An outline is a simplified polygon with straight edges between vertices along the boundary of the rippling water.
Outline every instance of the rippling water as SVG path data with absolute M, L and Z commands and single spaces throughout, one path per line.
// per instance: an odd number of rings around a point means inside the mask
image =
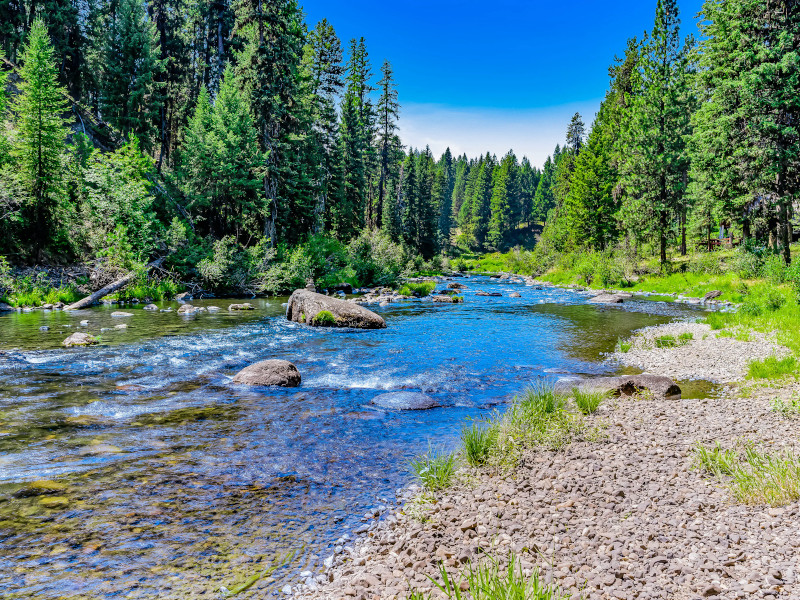
M 255 312 L 203 314 L 191 317 L 131 308 L 132 318 L 113 318 L 109 307 L 71 313 L 37 311 L 0 315 L 0 431 L 0 596 L 14 598 L 217 598 L 220 587 L 239 584 L 283 552 L 297 550 L 296 560 L 254 589 L 277 590 L 301 570 L 318 568 L 337 537 L 361 524 L 361 515 L 393 499 L 397 488 L 408 482 L 408 459 L 432 446 L 454 448 L 461 424 L 503 405 L 531 380 L 607 373 L 601 357 L 633 329 L 662 322 L 686 308 L 669 306 L 662 316 L 589 305 L 580 293 L 471 278 L 465 304 L 400 303 L 374 309 L 386 318 L 388 329 L 364 332 L 310 328 L 284 320 L 283 299 L 253 300 Z M 231 384 L 231 376 L 249 363 L 268 358 L 290 359 L 303 375 L 302 387 L 286 390 L 244 388 Z M 369 400 L 386 390 L 422 390 L 439 400 L 444 407 L 422 412 L 385 412 L 372 407 Z M 59 507 L 43 507 L 38 496 L 24 496 L 26 482 L 45 479 L 64 485 Z M 60 341 L 78 329 L 102 335 L 100 347 L 63 349 Z M 502 298 L 475 297 L 478 290 L 502 291 Z M 205 301 L 192 304 L 226 306 L 232 301 Z M 522 293 L 520 300 L 507 297 L 512 290 Z M 112 329 L 121 322 L 129 324 L 126 330 Z

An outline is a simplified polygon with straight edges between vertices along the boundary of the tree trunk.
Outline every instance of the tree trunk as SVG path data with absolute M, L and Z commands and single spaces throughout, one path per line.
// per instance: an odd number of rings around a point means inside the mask
M 687 256 L 686 231 L 686 213 L 685 208 L 681 214 L 680 218 L 681 238 L 681 243 L 680 250 L 681 256 Z
M 64 308 L 64 311 L 78 310 L 89 307 L 107 295 L 112 293 L 125 286 L 135 279 L 138 273 L 129 273 L 129 274 L 117 280 L 86 297 Z M 153 268 L 161 265 L 166 257 L 163 257 L 149 263 L 146 267 L 146 272 Z
M 660 260 L 662 267 L 666 265 L 667 261 L 667 212 L 662 210 L 659 216 L 660 232 L 659 230 L 660 242 Z

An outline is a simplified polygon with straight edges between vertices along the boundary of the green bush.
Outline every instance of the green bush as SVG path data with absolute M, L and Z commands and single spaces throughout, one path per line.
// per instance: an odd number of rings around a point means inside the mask
M 675 337 L 671 335 L 662 335 L 654 339 L 655 346 L 658 348 L 671 348 L 677 346 L 677 341 Z
M 576 404 L 581 412 L 586 415 L 593 413 L 598 409 L 600 405 L 608 396 L 607 392 L 588 390 L 581 390 L 578 388 L 573 388 L 572 392 L 572 396 Z
M 745 247 L 740 247 L 728 261 L 727 266 L 728 271 L 738 274 L 742 279 L 754 279 L 760 277 L 762 270 L 762 259 L 756 254 L 747 250 Z
M 764 258 L 762 269 L 762 276 L 771 283 L 778 285 L 784 283 L 786 276 L 786 266 L 782 257 L 775 254 L 770 254 Z
M 719 253 L 715 251 L 702 251 L 695 254 L 689 262 L 687 270 L 694 273 L 702 273 L 710 275 L 722 275 L 725 271 L 722 261 L 720 260 Z

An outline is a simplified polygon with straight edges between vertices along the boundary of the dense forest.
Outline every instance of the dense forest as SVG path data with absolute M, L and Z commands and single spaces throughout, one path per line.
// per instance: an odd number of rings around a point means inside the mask
M 529 238 L 537 223 L 545 224 L 537 250 L 540 257 L 579 250 L 653 252 L 666 264 L 672 248 L 684 254 L 699 240 L 712 238 L 721 225 L 726 234 L 765 241 L 788 262 L 800 156 L 800 7 L 787 0 L 708 0 L 703 8 L 699 40 L 681 36 L 675 0 L 658 0 L 653 31 L 631 41 L 609 69 L 610 87 L 589 131 L 578 113 L 568 125 L 566 139 L 540 169 L 517 155 L 468 157 L 404 147 L 398 134 L 399 96 L 389 60 L 375 73 L 364 38 L 351 40 L 345 49 L 327 19 L 310 28 L 295 0 L 39 0 L 0 0 L 0 174 L 0 256 L 15 264 L 103 261 L 126 270 L 166 254 L 166 266 L 181 277 L 202 280 L 207 287 L 277 291 L 325 276 L 365 284 L 389 279 L 410 264 L 435 268 L 443 255 L 507 249 Z

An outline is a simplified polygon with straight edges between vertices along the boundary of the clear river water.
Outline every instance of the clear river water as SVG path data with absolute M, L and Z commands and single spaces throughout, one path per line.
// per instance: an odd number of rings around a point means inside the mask
M 694 313 L 687 307 L 651 302 L 630 302 L 621 308 L 590 305 L 581 293 L 476 277 L 465 279 L 465 303 L 453 305 L 416 301 L 371 308 L 386 318 L 388 329 L 375 331 L 315 329 L 285 320 L 284 298 L 247 300 L 257 308 L 251 312 L 227 312 L 231 300 L 193 301 L 195 305 L 224 307 L 220 312 L 191 316 L 106 306 L 72 313 L 40 311 L 0 314 L 0 598 L 219 598 L 221 586 L 235 587 L 288 551 L 296 551 L 294 561 L 252 587 L 263 598 L 298 580 L 302 571 L 318 572 L 339 537 L 363 525 L 364 514 L 394 502 L 397 490 L 411 481 L 408 459 L 431 448 L 455 449 L 462 425 L 502 407 L 534 380 L 592 376 L 615 371 L 602 357 L 634 329 Z M 302 386 L 292 389 L 259 389 L 233 385 L 230 378 L 245 365 L 268 358 L 290 359 L 302 373 Z M 427 411 L 389 412 L 371 406 L 372 397 L 389 390 L 424 391 L 444 406 Z M 65 349 L 60 342 L 77 329 L 101 335 L 101 346 Z M 28 493 L 32 481 L 52 481 L 60 488 L 47 497 Z M 503 297 L 476 297 L 479 290 L 501 292 Z M 128 310 L 134 316 L 114 319 L 112 310 Z M 123 321 L 128 329 L 113 329 Z

